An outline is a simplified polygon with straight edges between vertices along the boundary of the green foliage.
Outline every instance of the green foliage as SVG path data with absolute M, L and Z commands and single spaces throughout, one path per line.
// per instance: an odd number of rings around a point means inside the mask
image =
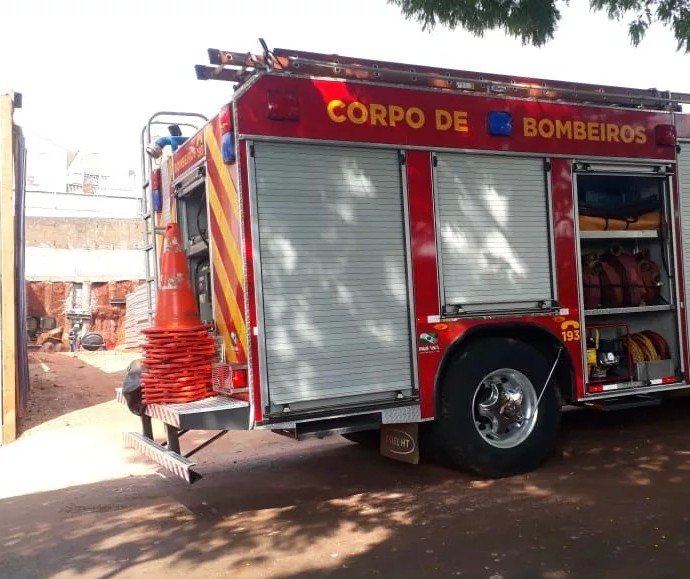
M 419 21 L 424 29 L 430 29 L 440 23 L 451 28 L 462 27 L 480 37 L 486 30 L 501 29 L 510 35 L 521 39 L 523 43 L 541 46 L 552 39 L 561 16 L 558 6 L 570 0 L 387 0 L 400 7 L 404 16 Z M 690 0 L 590 0 L 590 8 L 595 11 L 605 11 L 612 20 L 629 19 L 629 34 L 633 45 L 637 46 L 643 39 L 650 25 L 655 22 L 671 28 L 678 43 L 678 50 L 690 51 Z

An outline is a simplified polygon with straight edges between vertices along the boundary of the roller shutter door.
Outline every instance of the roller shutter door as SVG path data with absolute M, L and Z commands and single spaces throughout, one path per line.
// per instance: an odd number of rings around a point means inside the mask
M 484 155 L 438 154 L 436 176 L 442 280 L 444 303 L 469 309 L 506 304 L 535 304 L 553 299 L 548 201 L 543 159 Z
M 677 163 L 677 171 L 679 186 L 681 210 L 681 228 L 684 258 L 683 263 L 685 282 L 685 304 L 687 309 L 690 302 L 690 285 L 689 281 L 690 277 L 690 142 L 680 142 L 681 149 L 678 154 Z
M 411 344 L 406 249 L 400 163 L 397 151 L 289 144 L 259 143 L 255 145 L 256 204 L 264 325 L 265 369 L 271 404 L 278 405 L 308 402 L 306 408 L 331 405 L 338 399 L 373 401 L 392 398 L 396 391 L 409 391 L 412 387 Z

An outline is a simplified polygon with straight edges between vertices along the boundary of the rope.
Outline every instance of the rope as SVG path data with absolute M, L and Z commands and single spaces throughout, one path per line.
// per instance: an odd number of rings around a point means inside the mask
M 628 340 L 628 346 L 633 362 L 637 363 L 644 361 L 644 355 L 641 349 L 634 339 L 631 336 Z

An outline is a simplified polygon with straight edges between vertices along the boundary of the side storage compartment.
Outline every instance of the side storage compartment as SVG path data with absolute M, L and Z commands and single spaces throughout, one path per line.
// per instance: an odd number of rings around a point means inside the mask
M 258 142 L 253 145 L 254 179 L 253 199 L 254 263 L 257 274 L 261 373 L 271 415 L 308 411 L 334 411 L 340 408 L 398 402 L 416 397 L 411 329 L 412 316 L 410 294 L 405 204 L 399 151 L 391 150 Z
M 643 167 L 626 172 L 588 166 L 586 172 L 576 172 L 576 180 L 584 313 L 585 317 L 586 394 L 592 394 L 668 384 L 682 381 L 683 371 L 679 338 L 672 214 L 669 177 L 651 168 Z
M 447 153 L 439 153 L 435 160 L 436 167 L 437 227 L 441 260 L 442 301 L 446 315 L 469 314 L 483 311 L 536 310 L 551 307 L 555 300 L 548 196 L 544 158 Z

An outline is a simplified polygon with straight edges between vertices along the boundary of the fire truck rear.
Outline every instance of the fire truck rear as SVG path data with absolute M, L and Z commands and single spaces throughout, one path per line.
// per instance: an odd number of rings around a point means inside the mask
M 690 118 L 680 110 L 690 95 L 446 70 L 286 50 L 266 51 L 257 55 L 209 50 L 210 66 L 197 66 L 197 77 L 235 83 L 233 100 L 209 121 L 197 116 L 158 113 L 143 130 L 142 143 L 157 161 L 144 160 L 149 284 L 154 291 L 164 225 L 179 223 L 202 322 L 212 325 L 220 350 L 213 368 L 214 396 L 191 402 L 148 405 L 142 417 L 143 433 L 127 433 L 129 443 L 190 481 L 199 477 L 191 457 L 199 448 L 181 451 L 180 435 L 192 430 L 218 431 L 209 440 L 235 429 L 269 429 L 298 438 L 342 434 L 353 440 L 378 443 L 386 456 L 416 463 L 420 448 L 447 463 L 493 477 L 533 470 L 548 457 L 558 436 L 561 408 L 567 405 L 607 408 L 658 403 L 665 393 L 689 388 L 685 271 L 690 271 Z M 153 441 L 151 419 L 165 422 L 169 439 L 163 444 Z M 152 127 L 170 123 L 170 133 L 151 144 Z

